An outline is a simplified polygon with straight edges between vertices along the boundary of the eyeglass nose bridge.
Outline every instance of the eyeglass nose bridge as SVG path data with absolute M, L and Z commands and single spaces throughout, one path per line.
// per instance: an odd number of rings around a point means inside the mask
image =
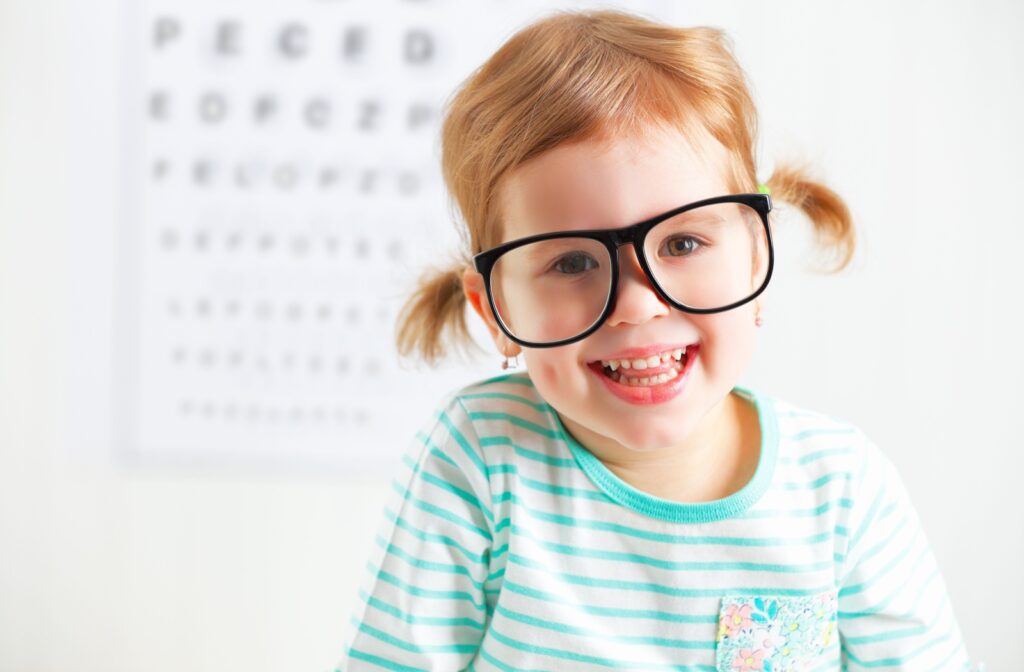
M 615 309 L 620 288 L 620 280 L 622 269 L 618 259 L 618 252 L 624 245 L 630 245 L 633 249 L 642 274 L 644 278 L 661 301 L 672 304 L 671 300 L 654 277 L 643 249 L 643 240 L 647 231 L 653 226 L 654 222 L 647 221 L 633 224 L 620 229 L 607 231 L 606 243 L 610 243 L 609 250 L 612 256 L 612 274 L 609 301 L 609 305 L 601 322 L 603 323 Z
M 609 239 L 612 245 L 616 250 L 626 244 L 632 244 L 639 249 L 637 243 L 642 236 L 646 223 L 637 223 L 618 229 L 609 231 Z
M 612 287 L 612 302 L 618 290 L 617 283 L 619 272 L 618 253 L 621 247 L 628 245 L 632 246 L 640 266 L 648 280 L 659 294 L 661 293 L 658 283 L 654 280 L 648 267 L 642 243 L 646 230 L 651 227 L 651 222 L 642 222 L 626 226 L 620 229 L 607 231 L 606 243 L 610 243 L 609 248 L 612 258 L 616 286 Z

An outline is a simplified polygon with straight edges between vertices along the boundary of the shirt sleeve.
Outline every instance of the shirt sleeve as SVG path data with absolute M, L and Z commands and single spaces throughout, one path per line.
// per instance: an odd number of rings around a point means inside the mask
M 838 624 L 841 643 L 843 670 L 953 671 L 962 672 L 970 670 L 969 659 L 941 572 L 931 550 L 923 527 L 895 465 L 876 445 L 864 438 L 864 459 L 853 481 L 852 504 L 848 521 L 846 552 L 839 564 Z
M 488 473 L 469 415 L 456 396 L 441 404 L 410 445 L 399 466 L 364 576 L 343 659 L 336 670 L 465 670 L 475 657 L 491 612 L 486 595 L 494 527 Z

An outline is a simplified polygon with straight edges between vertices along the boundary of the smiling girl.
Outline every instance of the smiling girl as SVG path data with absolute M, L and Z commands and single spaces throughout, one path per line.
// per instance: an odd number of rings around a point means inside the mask
M 370 562 L 341 669 L 441 670 L 967 670 L 969 658 L 943 580 L 913 505 L 891 461 L 858 427 L 737 384 L 753 352 L 774 260 L 772 198 L 795 205 L 840 252 L 841 269 L 852 256 L 854 237 L 849 211 L 835 192 L 784 166 L 759 185 L 755 160 L 756 113 L 742 73 L 721 30 L 705 27 L 675 28 L 616 11 L 550 15 L 515 34 L 462 85 L 447 109 L 442 138 L 444 179 L 465 220 L 469 248 L 454 266 L 425 279 L 402 313 L 398 349 L 433 363 L 445 354 L 445 332 L 467 343 L 466 304 L 484 321 L 500 354 L 525 357 L 526 370 L 479 381 L 446 395 L 404 456 Z

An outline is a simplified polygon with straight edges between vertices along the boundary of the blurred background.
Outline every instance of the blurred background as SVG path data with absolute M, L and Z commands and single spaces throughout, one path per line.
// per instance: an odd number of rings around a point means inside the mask
M 776 272 L 767 293 L 758 350 L 740 383 L 858 424 L 893 458 L 907 484 L 946 580 L 972 658 L 995 670 L 1018 670 L 1014 608 L 1023 598 L 1024 508 L 1016 497 L 1022 466 L 1022 215 L 1013 195 L 1021 190 L 1024 104 L 1024 7 L 1009 0 L 968 3 L 650 2 L 612 3 L 505 0 L 300 0 L 288 3 L 227 0 L 0 0 L 0 671 L 330 670 L 340 657 L 357 591 L 398 457 L 446 391 L 500 372 L 501 359 L 473 313 L 469 320 L 485 354 L 426 370 L 396 360 L 392 326 L 402 300 L 424 267 L 445 264 L 461 241 L 440 177 L 438 135 L 443 102 L 454 88 L 518 27 L 556 8 L 620 7 L 679 25 L 715 25 L 729 32 L 760 109 L 760 179 L 779 161 L 807 161 L 851 206 L 861 239 L 852 266 L 830 276 L 801 215 L 778 203 Z

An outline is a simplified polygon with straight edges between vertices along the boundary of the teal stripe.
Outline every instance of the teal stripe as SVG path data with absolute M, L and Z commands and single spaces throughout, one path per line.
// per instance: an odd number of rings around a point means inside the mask
M 928 672 L 935 672 L 948 669 L 947 665 L 952 658 L 959 655 L 965 659 L 961 660 L 960 670 L 964 672 L 968 671 L 970 667 L 970 661 L 966 659 L 965 645 L 961 638 L 955 649 L 938 664 L 930 669 Z M 980 664 L 975 672 L 980 672 L 984 669 Z
M 895 528 L 889 532 L 888 536 L 877 543 L 857 559 L 857 565 L 861 566 L 871 558 L 890 546 L 891 542 L 908 523 L 909 518 L 905 515 Z M 922 531 L 918 528 L 914 538 L 915 541 Z M 845 575 L 849 581 L 850 572 Z
M 787 456 L 780 458 L 780 463 L 785 464 L 797 464 L 802 466 L 812 462 L 817 461 L 827 456 L 849 454 L 854 451 L 853 447 L 848 446 L 846 447 L 821 450 L 809 453 L 799 458 L 795 458 L 791 456 Z
M 554 495 L 597 501 L 604 503 L 612 503 L 611 498 L 603 492 L 596 490 L 553 485 L 527 477 L 522 475 L 518 475 L 518 480 L 525 486 L 536 491 Z
M 470 562 L 477 563 L 487 563 L 487 552 L 479 553 L 475 553 L 464 546 L 457 540 L 446 535 L 424 532 L 407 521 L 403 518 L 399 517 L 387 507 L 385 507 L 385 516 L 400 528 L 422 540 L 428 542 L 440 543 L 457 550 L 465 556 Z
M 894 587 L 884 599 L 875 603 L 869 608 L 857 612 L 839 611 L 839 617 L 848 620 L 857 618 L 870 617 L 880 613 L 886 613 L 886 609 L 893 600 L 908 588 L 902 584 Z M 920 588 L 912 606 L 908 611 L 896 614 L 887 614 L 890 618 L 906 619 L 914 617 L 914 613 L 918 608 L 932 582 L 938 580 L 940 574 L 938 566 L 933 564 L 933 569 Z M 918 565 L 929 556 L 929 549 L 926 545 L 921 551 L 908 570 L 908 574 L 912 576 L 916 575 Z
M 451 419 L 446 413 L 441 412 L 439 418 L 448 430 L 451 435 L 467 457 L 477 468 L 486 481 L 484 482 L 489 482 L 489 477 L 486 465 Z M 464 407 L 458 402 L 462 411 L 468 413 Z
M 425 435 L 422 431 L 418 431 L 415 435 L 423 447 L 430 447 L 429 454 L 435 456 L 453 467 L 458 468 L 457 463 L 449 456 L 436 448 L 427 435 Z M 410 455 L 406 454 L 403 457 L 403 461 L 410 469 L 417 470 L 417 463 Z
M 522 484 L 533 490 L 550 494 L 586 499 L 608 503 L 614 502 L 611 497 L 599 490 L 555 486 L 521 475 L 516 464 L 498 463 L 489 467 L 491 474 L 510 473 L 517 475 Z M 781 483 L 771 486 L 787 490 L 799 490 L 816 489 L 833 480 L 852 480 L 852 475 L 847 472 L 832 472 L 807 483 Z
M 469 627 L 482 632 L 485 624 L 466 617 L 453 618 L 441 617 L 415 616 L 404 612 L 382 600 L 368 595 L 364 590 L 360 590 L 359 594 L 366 604 L 375 609 L 404 622 L 415 625 L 447 627 Z
M 685 640 L 643 636 L 611 635 L 606 632 L 566 625 L 555 621 L 546 620 L 508 609 L 499 604 L 496 608 L 496 613 L 500 614 L 506 618 L 534 627 L 545 630 L 589 638 L 594 640 L 618 642 L 624 644 L 647 646 L 656 646 L 690 650 L 715 649 L 715 641 Z
M 723 587 L 707 589 L 694 589 L 676 588 L 649 582 L 638 582 L 598 578 L 560 572 L 544 567 L 540 563 L 511 552 L 507 555 L 509 562 L 555 577 L 567 583 L 596 588 L 610 588 L 633 591 L 651 592 L 681 597 L 718 597 L 724 594 L 737 594 L 746 595 L 751 594 L 789 596 L 811 596 L 834 588 L 831 585 L 800 589 L 788 589 L 775 586 L 761 587 Z
M 506 664 L 493 656 L 487 651 L 487 641 L 485 640 L 482 645 L 480 651 L 481 656 L 493 665 L 504 672 L 550 672 L 550 671 L 533 668 L 528 669 L 520 667 L 516 668 Z
M 944 595 L 942 600 L 933 617 L 928 623 L 917 626 L 891 630 L 882 633 L 857 637 L 845 636 L 847 643 L 853 645 L 869 644 L 887 641 L 920 635 L 932 630 L 939 621 L 940 617 L 946 613 L 945 608 L 949 603 L 948 595 Z
M 864 556 L 858 559 L 858 563 L 863 562 L 879 552 L 885 543 L 884 541 L 878 544 L 867 551 Z M 848 532 L 847 528 L 837 525 L 836 530 L 837 536 L 847 536 Z M 837 553 L 836 556 L 840 564 L 845 560 L 846 555 Z M 900 524 L 900 529 L 906 522 L 905 518 Z M 846 574 L 848 579 L 849 571 Z
M 613 503 L 611 499 L 601 491 L 582 488 L 571 488 L 567 486 L 553 486 L 543 481 L 520 474 L 518 465 L 512 464 L 496 464 L 490 467 L 490 473 L 512 473 L 516 475 L 520 483 L 531 490 L 561 497 L 570 497 L 576 499 L 584 499 L 607 504 Z M 493 505 L 497 498 L 501 498 L 507 493 L 500 495 L 492 495 L 490 499 Z M 506 497 L 497 501 L 507 501 Z
M 820 412 L 803 408 L 791 408 L 788 410 L 779 412 L 778 415 L 785 417 L 800 418 L 818 423 L 836 423 L 836 419 Z M 788 405 L 786 402 L 777 402 L 779 405 L 784 407 Z
M 541 463 L 550 466 L 573 469 L 577 468 L 576 462 L 570 457 L 565 457 L 561 458 L 548 455 L 526 448 L 515 442 L 509 436 L 503 435 L 490 436 L 480 437 L 480 443 L 481 447 L 487 447 L 497 445 L 507 445 L 512 447 L 517 456 L 521 457 L 527 460 Z
M 828 570 L 834 566 L 831 560 L 804 565 L 792 565 L 746 562 L 678 562 L 659 559 L 639 554 L 591 549 L 573 545 L 559 544 L 538 539 L 520 526 L 512 524 L 511 529 L 512 534 L 522 537 L 547 549 L 564 555 L 645 565 L 668 570 L 683 571 L 709 570 L 714 571 L 760 571 L 782 573 L 799 573 Z
M 923 653 L 945 641 L 950 640 L 953 635 L 952 628 L 943 635 L 938 636 L 931 640 L 922 644 L 916 648 L 909 651 L 904 655 L 900 656 L 891 656 L 886 658 L 871 660 L 864 660 L 851 651 L 848 645 L 845 648 L 849 660 L 859 666 L 867 668 L 886 667 L 902 667 Z
M 889 574 L 895 567 L 899 565 L 910 552 L 917 543 L 918 539 L 922 536 L 920 528 L 905 548 L 878 571 L 878 573 L 869 579 L 858 584 L 854 584 L 846 586 L 840 591 L 840 596 L 843 597 L 859 593 L 869 588 Z
M 489 411 L 473 411 L 468 413 L 471 420 L 502 420 L 511 424 L 552 439 L 560 438 L 557 432 L 515 415 L 503 412 Z
M 598 616 L 618 618 L 649 619 L 667 622 L 700 624 L 719 623 L 719 613 L 703 615 L 693 615 L 653 610 L 640 610 L 624 609 L 577 604 L 571 604 L 574 609 Z M 550 603 L 565 603 L 564 598 L 559 595 L 530 588 L 512 581 L 506 580 L 501 589 L 545 602 L 544 609 Z
M 472 505 L 494 524 L 493 513 L 482 505 L 479 500 L 474 494 L 467 491 L 454 485 L 450 482 L 439 477 L 424 470 L 420 470 L 420 475 L 423 481 L 450 493 Z M 431 454 L 435 454 L 457 468 L 457 465 L 433 446 L 431 448 Z M 406 455 L 403 460 L 410 469 L 415 469 L 415 464 L 410 456 Z
M 807 509 L 776 509 L 774 510 L 764 509 L 748 511 L 738 518 L 747 519 L 751 519 L 772 518 L 817 517 L 827 512 L 833 508 L 844 508 L 848 509 L 852 508 L 853 504 L 852 500 L 848 498 L 843 497 L 836 500 L 829 500 L 818 506 Z M 843 529 L 843 534 L 845 534 L 845 529 L 837 525 L 836 530 Z
M 615 669 L 649 670 L 663 670 L 683 672 L 691 672 L 695 670 L 708 670 L 714 672 L 715 667 L 662 664 L 647 664 L 632 660 L 626 661 L 586 655 L 566 650 L 527 644 L 502 634 L 492 623 L 489 633 L 495 640 L 509 647 L 535 655 L 541 655 L 584 663 L 589 663 Z
M 417 558 L 396 545 L 387 543 L 379 534 L 375 539 L 377 545 L 391 555 L 403 561 L 410 566 L 425 570 L 434 571 L 442 573 L 464 575 L 477 591 L 483 592 L 485 583 L 491 581 L 493 577 L 489 576 L 482 582 L 474 579 L 470 571 L 466 566 L 428 561 Z
M 423 472 L 422 477 L 423 481 L 446 491 L 467 502 L 479 511 L 493 523 L 493 514 L 487 509 L 482 506 L 478 498 L 473 494 L 427 472 Z
M 866 473 L 870 458 L 868 451 L 864 451 L 861 465 L 856 481 L 859 484 L 863 482 Z
M 598 490 L 554 485 L 521 475 L 516 464 L 506 464 L 500 463 L 491 465 L 490 470 L 492 474 L 509 473 L 516 475 L 519 483 L 535 491 L 558 496 L 564 496 L 579 499 L 584 499 L 606 503 L 612 503 L 611 499 L 604 493 Z M 492 505 L 496 500 L 492 494 Z
M 475 653 L 479 647 L 479 641 L 472 643 L 441 645 L 429 645 L 413 644 L 377 629 L 365 623 L 359 624 L 359 630 L 381 641 L 401 649 L 415 653 L 427 654 L 446 653 Z
M 476 610 L 486 612 L 486 606 L 483 602 L 478 603 L 473 596 L 464 591 L 441 591 L 423 588 L 410 584 L 387 572 L 374 566 L 370 562 L 368 566 L 377 571 L 378 579 L 392 585 L 410 595 L 432 599 L 438 599 L 462 601 L 469 602 Z
M 852 475 L 847 472 L 834 472 L 824 475 L 807 483 L 789 482 L 780 483 L 772 487 L 775 487 L 785 490 L 792 490 L 815 489 L 834 480 L 852 480 Z
M 419 668 L 398 664 L 368 653 L 363 652 L 355 648 L 351 648 L 348 653 L 348 658 L 359 660 L 390 670 L 397 672 L 430 672 L 424 668 Z M 334 672 L 342 672 L 337 670 Z
M 856 548 L 859 541 L 867 531 L 874 523 L 874 519 L 880 505 L 886 493 L 885 483 L 880 486 L 878 493 L 875 496 L 863 521 L 854 536 L 850 539 L 846 549 L 845 555 L 849 558 Z M 843 582 L 845 582 L 848 571 L 844 573 Z
M 517 672 L 515 669 L 493 657 L 487 650 L 487 642 L 485 639 L 480 649 L 480 656 L 494 666 L 503 672 Z M 533 670 L 530 672 L 542 672 L 537 670 Z
M 499 494 L 492 495 L 492 505 L 494 505 L 509 501 L 511 501 L 514 497 L 514 493 L 507 491 Z
M 578 466 L 573 458 L 569 457 L 557 457 L 545 455 L 519 446 L 514 446 L 515 453 L 520 457 L 525 459 L 543 463 L 549 466 L 573 469 L 577 469 Z
M 490 531 L 479 527 L 471 522 L 467 521 L 443 508 L 425 501 L 414 495 L 407 489 L 403 491 L 397 483 L 393 483 L 392 487 L 404 500 L 409 502 L 418 509 L 427 512 L 477 534 L 489 541 L 492 539 Z
M 543 413 L 547 412 L 551 409 L 550 405 L 545 402 L 534 402 L 522 396 L 508 393 L 498 392 L 483 392 L 481 393 L 466 393 L 459 395 L 459 400 L 480 399 L 501 399 L 523 404 L 535 410 Z
M 536 519 L 577 528 L 584 528 L 610 532 L 649 540 L 675 544 L 700 545 L 715 544 L 751 547 L 760 547 L 800 545 L 828 542 L 832 540 L 832 533 L 828 531 L 804 537 L 786 538 L 771 537 L 767 538 L 756 538 L 713 536 L 680 535 L 652 532 L 614 523 L 559 515 L 533 509 L 525 505 L 515 493 L 510 493 L 508 498 L 526 514 Z
M 855 428 L 849 427 L 842 427 L 838 428 L 829 428 L 825 429 L 821 428 L 802 431 L 795 434 L 781 436 L 785 440 L 794 441 L 794 442 L 817 436 L 830 435 L 848 435 L 855 434 L 859 431 Z

